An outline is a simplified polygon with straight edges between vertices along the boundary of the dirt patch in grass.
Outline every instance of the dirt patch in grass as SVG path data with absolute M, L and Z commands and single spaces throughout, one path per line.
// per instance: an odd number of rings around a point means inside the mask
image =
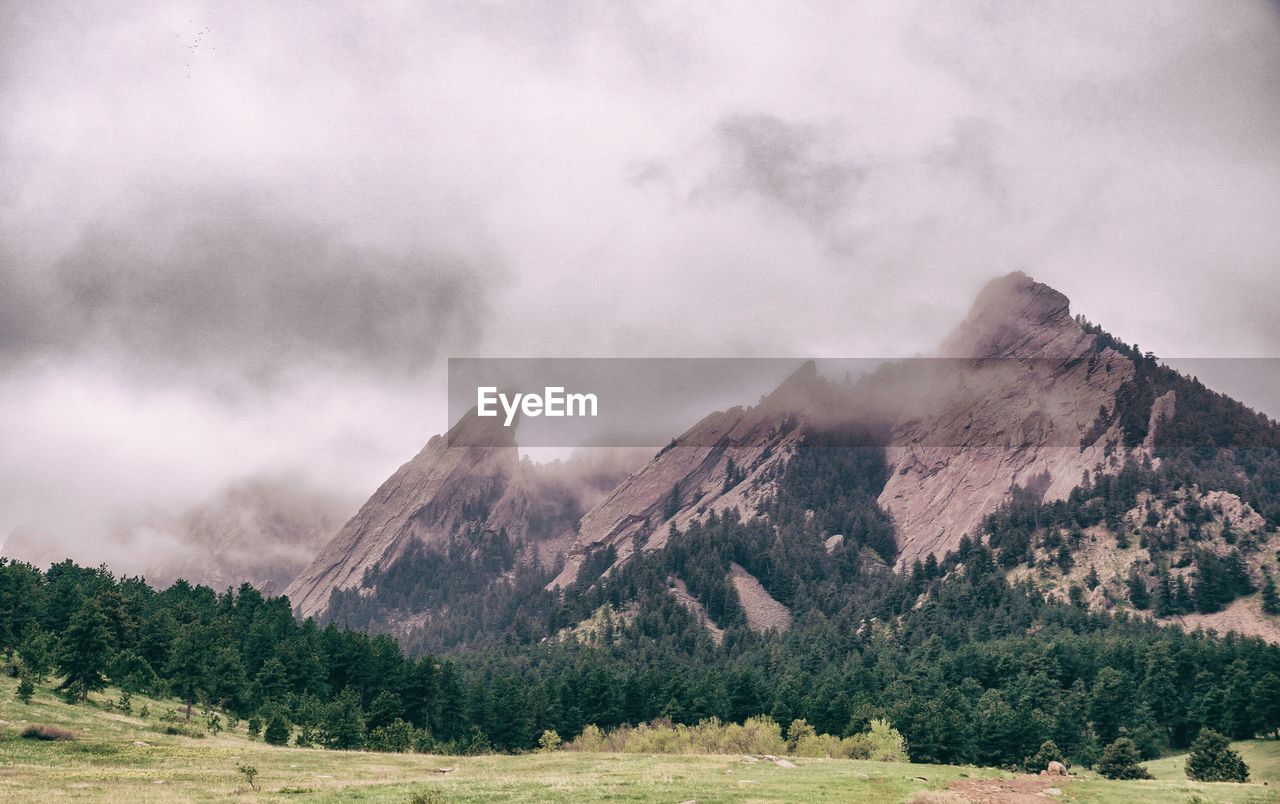
M 958 795 L 965 801 L 975 804 L 1042 804 L 1047 800 L 1054 800 L 1051 796 L 1041 795 L 1044 791 L 1055 787 L 1059 789 L 1067 781 L 1059 777 L 1052 779 L 1028 775 L 1018 775 L 1017 777 L 1005 779 L 965 779 L 954 782 L 948 787 L 949 791 Z

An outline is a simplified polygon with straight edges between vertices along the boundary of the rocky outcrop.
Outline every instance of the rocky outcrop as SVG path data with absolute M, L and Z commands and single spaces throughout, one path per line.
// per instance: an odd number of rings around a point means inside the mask
M 578 573 L 587 556 L 600 549 L 614 547 L 619 562 L 626 560 L 636 549 L 657 549 L 664 545 L 672 525 L 681 528 L 713 511 L 720 512 L 734 507 L 745 514 L 754 513 L 758 504 L 772 493 L 775 470 L 795 448 L 803 434 L 804 412 L 824 385 L 812 363 L 806 363 L 756 407 L 738 407 L 708 415 L 653 458 L 643 469 L 629 478 L 582 518 L 576 541 L 567 556 L 564 569 L 550 586 L 565 589 L 578 578 Z
M 679 603 L 691 613 L 696 621 L 703 625 L 713 642 L 717 645 L 722 644 L 724 639 L 724 630 L 717 625 L 710 617 L 701 603 L 690 591 L 684 581 L 678 578 L 669 578 L 668 583 L 668 592 Z
M 285 590 L 298 612 L 307 617 L 324 611 L 332 591 L 364 585 L 367 571 L 393 563 L 415 542 L 435 547 L 468 532 L 502 532 L 524 545 L 520 560 L 538 560 L 542 566 L 557 567 L 574 541 L 577 523 L 584 512 L 635 470 L 637 462 L 634 450 L 593 449 L 580 451 L 567 461 L 541 465 L 521 460 L 511 429 L 503 426 L 500 419 L 477 417 L 473 409 L 445 434 L 433 437 L 420 453 L 393 474 Z M 407 623 L 425 612 L 401 612 Z
M 377 491 L 285 591 L 298 612 L 305 616 L 318 614 L 326 607 L 331 590 L 358 586 L 368 569 L 396 560 L 415 539 L 430 545 L 441 543 L 469 525 L 496 530 L 506 527 L 511 535 L 523 535 L 530 500 L 524 482 L 516 482 L 521 470 L 517 447 L 498 419 L 481 419 L 471 411 L 446 434 L 433 437 L 418 455 L 401 467 Z
M 786 606 L 772 597 L 759 581 L 744 568 L 732 561 L 729 578 L 737 593 L 750 629 L 758 633 L 769 631 L 783 632 L 791 626 L 791 612 Z
M 991 283 L 981 294 L 971 314 L 943 344 L 940 361 L 922 361 L 920 370 L 930 373 L 927 390 L 915 393 L 921 401 L 894 425 L 889 455 L 892 471 L 878 502 L 894 517 L 901 565 L 955 548 L 963 536 L 974 531 L 987 516 L 1009 498 L 1014 486 L 1033 489 L 1047 500 L 1064 499 L 1088 471 L 1119 469 L 1124 458 L 1118 426 L 1093 433 L 1100 409 L 1111 412 L 1119 387 L 1134 374 L 1131 361 L 1110 348 L 1095 351 L 1094 336 L 1071 316 L 1066 296 L 1017 272 Z

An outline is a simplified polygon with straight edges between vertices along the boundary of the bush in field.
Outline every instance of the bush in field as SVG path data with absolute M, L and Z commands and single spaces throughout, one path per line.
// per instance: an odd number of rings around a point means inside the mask
M 35 692 L 35 687 L 31 679 L 24 675 L 21 679 L 15 693 L 15 697 L 23 704 L 28 704 Z
M 246 779 L 251 788 L 256 791 L 257 789 L 255 781 L 258 774 L 258 771 L 256 767 L 251 765 L 243 764 L 238 766 L 238 770 Z
M 604 745 L 604 735 L 601 729 L 594 724 L 588 724 L 579 736 L 566 746 L 570 750 L 589 752 L 597 752 L 605 750 Z
M 365 748 L 374 751 L 402 753 L 414 749 L 416 735 L 414 727 L 409 723 L 397 717 L 394 721 L 378 727 L 369 732 Z
M 803 719 L 795 719 L 791 723 L 787 730 L 787 740 L 788 750 L 792 753 L 796 753 L 797 745 L 803 740 L 808 737 L 816 736 L 816 730 Z
M 905 737 L 885 719 L 874 719 L 869 723 L 870 727 L 866 735 L 869 739 L 871 746 L 871 751 L 869 759 L 885 762 L 908 762 Z
M 32 724 L 25 727 L 21 732 L 21 737 L 25 739 L 48 741 L 72 741 L 77 739 L 76 733 L 68 729 L 56 726 L 37 724 Z
M 543 732 L 539 740 L 539 750 L 546 752 L 553 752 L 561 749 L 562 741 L 558 733 L 555 730 L 549 729 Z
M 1094 767 L 1097 772 L 1106 778 L 1119 780 L 1152 779 L 1151 775 L 1139 762 L 1140 757 L 1133 739 L 1126 737 L 1120 737 L 1105 748 L 1101 757 Z
M 1186 774 L 1189 779 L 1197 781 L 1238 782 L 1247 782 L 1249 774 L 1248 768 L 1240 754 L 1229 747 L 1228 737 L 1211 729 L 1203 728 L 1193 743 L 1185 767 Z
M 605 733 L 595 726 L 588 726 L 580 736 L 566 745 L 567 750 L 662 754 L 784 754 L 791 752 L 799 756 L 874 759 L 882 761 L 907 761 L 905 738 L 885 720 L 872 720 L 868 732 L 841 739 L 832 735 L 818 734 L 803 720 L 793 721 L 788 731 L 789 740 L 783 740 L 780 724 L 766 716 L 757 716 L 740 723 L 725 723 L 716 718 L 709 718 L 695 725 L 673 724 L 667 719 L 636 726 L 622 726 Z

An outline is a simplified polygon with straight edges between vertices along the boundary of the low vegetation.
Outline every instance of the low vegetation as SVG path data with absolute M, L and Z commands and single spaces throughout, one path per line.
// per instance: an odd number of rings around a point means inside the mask
M 949 804 L 974 799 L 996 801 L 1016 790 L 1035 797 L 1044 790 L 1060 790 L 1059 800 L 1098 802 L 1260 802 L 1277 800 L 1264 781 L 1280 779 L 1280 742 L 1268 740 L 1233 744 L 1255 770 L 1250 784 L 1188 782 L 1181 772 L 1186 756 L 1159 761 L 1158 781 L 1107 781 L 1087 771 L 1066 779 L 1016 775 L 1000 769 L 867 760 L 809 758 L 790 750 L 812 736 L 804 723 L 793 723 L 786 731 L 782 765 L 747 754 L 660 754 L 557 750 L 550 739 L 545 750 L 516 755 L 440 756 L 276 747 L 250 737 L 247 722 L 224 717 L 225 727 L 214 733 L 206 716 L 198 718 L 207 735 L 201 740 L 153 731 L 157 717 L 183 717 L 179 701 L 135 693 L 131 714 L 120 710 L 116 690 L 109 688 L 77 704 L 66 703 L 49 684 L 37 686 L 29 704 L 17 700 L 15 679 L 0 677 L 0 798 L 30 801 L 89 800 L 134 804 L 188 800 L 424 802 L 615 800 L 642 801 L 722 801 L 746 797 L 762 802 L 813 801 L 919 802 Z M 12 739 L 31 725 L 60 728 L 77 736 L 75 742 Z M 768 722 L 759 722 L 755 733 L 774 747 L 780 736 Z M 706 723 L 701 732 L 710 740 L 713 730 Z M 142 709 L 162 714 L 143 719 Z M 718 731 L 732 734 L 726 723 Z

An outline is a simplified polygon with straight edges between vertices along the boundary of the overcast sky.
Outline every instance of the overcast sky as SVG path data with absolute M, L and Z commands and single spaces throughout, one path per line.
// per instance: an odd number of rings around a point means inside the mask
M 0 2 L 0 538 L 20 525 L 91 539 L 123 511 L 183 507 L 244 476 L 287 472 L 360 499 L 445 425 L 442 361 L 448 356 L 898 356 L 928 353 L 957 322 L 986 279 L 1020 269 L 1068 294 L 1075 310 L 1162 356 L 1280 356 L 1280 6 L 1260 0 L 1046 2 L 720 3 L 62 3 Z

